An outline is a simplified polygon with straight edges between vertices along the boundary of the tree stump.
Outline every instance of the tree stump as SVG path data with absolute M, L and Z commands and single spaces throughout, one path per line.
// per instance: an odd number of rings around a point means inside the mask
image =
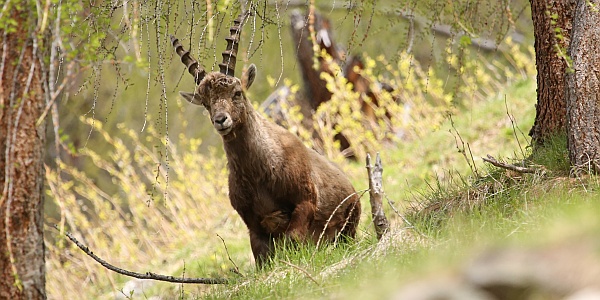
M 367 154 L 366 161 L 366 167 L 368 172 L 369 182 L 369 190 L 371 209 L 373 222 L 378 240 L 381 240 L 382 236 L 389 230 L 389 222 L 386 217 L 382 206 L 383 192 L 382 177 L 383 169 L 379 153 L 377 153 L 376 157 L 375 166 L 371 165 L 371 158 L 369 154 Z

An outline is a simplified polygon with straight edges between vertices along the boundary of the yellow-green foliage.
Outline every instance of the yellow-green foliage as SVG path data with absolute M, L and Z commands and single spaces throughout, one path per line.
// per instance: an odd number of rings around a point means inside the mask
M 456 112 L 456 104 L 469 106 L 495 96 L 508 84 L 531 77 L 535 74 L 535 65 L 530 62 L 533 55 L 533 46 L 520 48 L 508 37 L 503 45 L 502 57 L 491 61 L 482 53 L 463 48 L 456 55 L 457 49 L 450 44 L 447 48 L 447 65 L 455 71 L 450 75 L 455 82 L 451 84 L 441 79 L 434 67 L 424 69 L 412 55 L 404 52 L 399 53 L 399 60 L 393 64 L 382 55 L 374 59 L 363 53 L 364 70 L 357 70 L 370 84 L 370 88 L 378 96 L 379 105 L 374 105 L 369 98 L 354 91 L 352 86 L 342 74 L 342 69 L 331 57 L 324 52 L 320 54 L 334 75 L 324 72 L 320 75 L 332 95 L 330 100 L 321 104 L 313 115 L 308 129 L 298 106 L 291 106 L 286 102 L 282 103 L 287 128 L 301 137 L 307 146 L 316 148 L 336 162 L 342 162 L 344 158 L 338 141 L 333 137 L 340 133 L 347 137 L 351 144 L 350 148 L 357 158 L 363 158 L 367 152 L 378 152 L 383 150 L 386 144 L 423 137 L 432 131 L 438 129 L 448 114 Z M 375 111 L 376 120 L 372 120 L 361 109 L 361 99 Z M 285 81 L 294 96 L 298 91 L 298 86 Z M 380 87 L 378 83 L 384 83 L 394 88 L 393 92 L 388 92 Z
M 378 97 L 379 105 L 374 105 L 367 96 L 361 97 L 375 112 L 376 120 L 369 119 L 361 110 L 360 94 L 352 90 L 352 85 L 343 76 L 332 76 L 324 72 L 320 75 L 327 83 L 327 87 L 333 94 L 330 101 L 323 103 L 317 110 L 313 118 L 314 128 L 323 141 L 332 141 L 335 134 L 341 133 L 350 140 L 352 150 L 357 157 L 365 157 L 366 153 L 383 151 L 383 141 L 395 141 L 398 135 L 417 135 L 421 132 L 429 131 L 443 120 L 441 112 L 449 109 L 449 102 L 445 101 L 440 82 L 431 71 L 429 79 L 427 74 L 422 71 L 418 63 L 410 56 L 403 53 L 399 62 L 392 67 L 383 57 L 379 57 L 377 61 L 364 55 L 365 69 L 359 72 L 371 83 L 371 87 Z M 328 156 L 333 157 L 340 149 L 329 143 L 325 142 L 323 147 Z M 376 65 L 387 66 L 388 79 L 383 75 L 377 76 L 375 71 Z M 378 87 L 376 82 L 385 82 L 394 87 L 394 91 L 390 93 Z M 327 61 L 334 74 L 341 74 L 341 69 L 327 56 Z M 386 113 L 393 117 L 388 118 Z
M 383 151 L 385 144 L 394 143 L 401 139 L 418 137 L 439 125 L 444 119 L 444 113 L 451 109 L 450 104 L 451 96 L 444 92 L 443 82 L 437 78 L 433 70 L 424 71 L 412 55 L 401 53 L 398 62 L 393 64 L 380 55 L 376 60 L 364 54 L 365 69 L 357 71 L 370 82 L 370 87 L 377 96 L 379 105 L 372 104 L 371 99 L 353 90 L 352 83 L 348 82 L 345 77 L 321 72 L 321 76 L 332 95 L 331 99 L 318 107 L 307 127 L 299 106 L 292 106 L 287 102 L 281 103 L 283 110 L 285 126 L 300 137 L 308 147 L 316 148 L 329 158 L 339 163 L 344 161 L 344 156 L 340 151 L 340 143 L 333 138 L 340 133 L 350 140 L 352 153 L 357 157 L 365 157 L 367 152 Z M 341 67 L 323 51 L 322 56 L 333 74 L 342 74 Z M 373 109 L 376 119 L 372 119 L 361 110 L 361 99 Z M 299 89 L 287 80 L 283 83 L 290 87 L 291 95 L 295 95 Z M 385 83 L 395 89 L 391 93 L 383 89 L 377 83 Z
M 488 57 L 480 52 L 467 47 L 460 47 L 458 51 L 450 47 L 446 47 L 446 60 L 449 66 L 456 70 L 456 74 L 458 81 L 455 88 L 454 95 L 454 101 L 458 104 L 473 103 L 472 100 L 481 101 L 495 95 L 508 83 L 528 78 L 536 73 L 535 64 L 532 63 L 531 57 L 534 57 L 534 50 L 533 46 L 521 46 L 513 42 L 511 37 L 507 37 L 503 42 L 500 53 L 504 56 L 490 61 Z
M 93 149 L 85 148 L 80 151 L 79 159 L 91 159 L 96 167 L 105 172 L 117 188 L 116 193 L 108 194 L 83 172 L 72 166 L 59 161 L 57 170 L 47 169 L 49 195 L 59 208 L 59 218 L 47 217 L 48 222 L 57 224 L 61 233 L 67 230 L 93 250 L 95 254 L 120 267 L 141 272 L 150 271 L 172 274 L 181 268 L 185 261 L 194 263 L 201 259 L 209 259 L 209 253 L 218 251 L 220 240 L 215 236 L 215 232 L 231 239 L 243 239 L 237 234 L 244 231 L 228 202 L 225 162 L 215 151 L 199 155 L 200 140 L 183 138 L 178 146 L 163 140 L 164 149 L 148 148 L 138 137 L 138 132 L 122 127 L 119 135 L 127 138 L 129 146 L 121 139 L 103 130 L 100 121 L 83 120 L 88 124 L 92 125 L 112 149 L 107 153 L 96 153 Z M 53 231 L 46 233 L 48 252 L 48 291 L 51 298 L 76 299 L 83 295 L 89 299 L 99 297 L 108 291 L 117 291 L 122 288 L 117 275 L 107 271 Z M 214 260 L 204 262 L 210 271 L 218 272 L 229 267 Z M 180 258 L 175 254 L 189 248 L 188 257 Z M 188 271 L 189 276 L 205 276 Z M 164 160 L 165 151 L 169 152 L 168 161 Z

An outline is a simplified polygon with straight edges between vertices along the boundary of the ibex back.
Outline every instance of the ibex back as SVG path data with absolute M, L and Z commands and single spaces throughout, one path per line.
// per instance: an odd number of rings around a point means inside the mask
M 256 111 L 244 92 L 252 85 L 257 69 L 252 64 L 240 79 L 234 76 L 240 29 L 245 15 L 241 14 L 230 30 L 231 34 L 227 39 L 228 43 L 219 72 L 206 73 L 202 66 L 185 51 L 177 39 L 171 36 L 173 45 L 195 80 L 197 87 L 194 93 L 181 92 L 182 96 L 191 103 L 204 106 L 208 110 L 213 126 L 222 137 L 228 162 L 229 176 L 229 195 L 232 206 L 239 214 L 249 229 L 251 247 L 257 264 L 262 265 L 272 255 L 276 241 L 287 238 L 297 242 L 310 241 L 318 243 L 319 239 L 332 241 L 339 237 L 345 238 L 354 237 L 360 216 L 360 200 L 350 182 L 340 169 L 313 150 L 306 148 L 298 138 L 281 127 L 267 120 Z

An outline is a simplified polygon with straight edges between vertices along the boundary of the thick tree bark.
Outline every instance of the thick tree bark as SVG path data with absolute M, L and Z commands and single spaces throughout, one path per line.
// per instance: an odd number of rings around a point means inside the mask
M 7 12 L 9 17 L 17 22 L 17 26 L 5 31 L 0 31 L 0 186 L 2 192 L 0 200 L 0 299 L 45 299 L 45 278 L 43 228 L 43 160 L 45 133 L 45 121 L 39 126 L 35 125 L 44 108 L 44 95 L 42 85 L 42 73 L 38 45 L 34 43 L 35 9 L 31 10 L 29 1 L 14 2 Z
M 566 52 L 570 41 L 570 35 L 576 0 L 530 0 L 531 5 L 535 39 L 536 62 L 538 74 L 537 79 L 537 95 L 536 116 L 534 124 L 529 134 L 532 138 L 533 145 L 541 145 L 549 136 L 565 132 L 566 115 L 565 94 L 565 79 L 564 75 L 567 68 Z M 557 37 L 558 33 L 562 38 Z
M 600 0 L 579 0 L 577 6 L 573 23 L 572 40 L 569 49 L 569 55 L 573 61 L 572 72 L 567 73 L 566 80 L 567 84 L 566 88 L 567 126 L 569 155 L 571 164 L 574 168 L 576 174 L 583 172 L 600 172 L 600 55 L 598 51 L 600 47 Z

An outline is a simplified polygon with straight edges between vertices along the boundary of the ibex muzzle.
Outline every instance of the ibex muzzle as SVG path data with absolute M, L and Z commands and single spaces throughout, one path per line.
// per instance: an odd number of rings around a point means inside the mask
M 316 243 L 320 240 L 332 241 L 339 237 L 354 237 L 360 216 L 360 202 L 349 180 L 338 168 L 312 149 L 307 149 L 297 137 L 279 126 L 267 120 L 255 110 L 245 93 L 254 81 L 256 68 L 252 63 L 241 79 L 234 77 L 235 66 L 240 30 L 245 14 L 241 14 L 235 22 L 227 39 L 228 43 L 219 72 L 207 73 L 183 48 L 177 39 L 172 36 L 172 44 L 198 85 L 194 93 L 181 92 L 182 96 L 191 103 L 204 106 L 209 112 L 213 126 L 222 137 L 229 168 L 229 196 L 232 205 L 248 227 L 251 247 L 256 261 L 260 266 L 271 257 L 276 242 L 283 239 L 290 239 L 294 241 L 312 241 Z

